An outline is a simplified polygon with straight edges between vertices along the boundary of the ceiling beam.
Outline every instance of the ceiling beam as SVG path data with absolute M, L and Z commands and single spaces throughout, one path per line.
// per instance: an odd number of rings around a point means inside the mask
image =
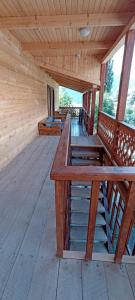
M 114 41 L 82 41 L 78 42 L 48 42 L 50 43 L 44 42 L 38 42 L 22 43 L 22 49 L 28 51 L 34 51 L 38 50 L 38 51 L 50 49 L 56 50 L 57 49 L 61 50 L 62 49 L 78 49 L 82 50 L 84 49 L 88 50 L 95 49 L 101 49 L 105 50 L 110 48 L 114 42 Z
M 48 72 L 55 73 L 53 74 L 58 73 L 60 73 L 62 75 L 63 73 L 63 77 L 68 77 L 68 75 L 71 79 L 71 77 L 78 80 L 77 81 L 81 80 L 79 81 L 85 80 L 83 81 L 89 82 L 87 77 L 86 79 L 82 74 L 83 78 L 81 77 L 77 74 L 73 72 L 61 69 L 59 68 L 61 67 L 57 67 L 43 62 L 38 59 L 35 59 L 35 63 L 39 66 L 44 69 Z M 95 84 L 99 86 L 100 84 L 100 83 L 97 79 L 93 78 L 92 77 L 89 84 Z
M 53 72 L 49 70 L 45 70 L 53 80 L 54 80 L 60 85 L 77 90 L 81 92 L 83 92 L 92 87 L 92 84 L 90 82 L 82 80 L 79 80 L 71 76 L 66 75 L 66 74 L 64 75 L 58 72 Z
M 3 29 L 17 29 L 21 28 L 28 29 L 34 29 L 42 27 L 59 27 L 59 28 L 64 26 L 67 27 L 96 26 L 100 27 L 105 26 L 122 26 L 126 25 L 129 20 L 130 20 L 134 13 L 130 12 L 125 12 L 127 13 L 101 13 L 87 14 L 65 15 L 45 16 L 41 16 L 9 17 L 0 17 L 0 28 Z
M 102 60 L 102 63 L 106 63 L 116 52 L 124 43 L 125 41 L 125 37 L 126 33 L 130 30 L 135 29 L 135 14 L 124 28 L 121 33 L 116 40 L 112 46 L 109 50 L 105 55 Z

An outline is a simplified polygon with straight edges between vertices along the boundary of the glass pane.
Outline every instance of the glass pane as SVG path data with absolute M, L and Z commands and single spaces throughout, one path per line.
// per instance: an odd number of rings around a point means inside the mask
M 132 61 L 130 76 L 128 91 L 127 100 L 126 106 L 125 115 L 124 121 L 129 124 L 135 126 L 135 45 L 134 47 L 134 51 Z
M 123 58 L 124 50 L 124 44 L 113 56 L 108 62 L 107 66 L 107 70 L 105 86 L 105 90 L 103 100 L 103 111 L 108 114 L 112 116 L 116 116 L 117 107 L 118 101 L 118 95 L 119 91 L 120 79 L 121 75 Z

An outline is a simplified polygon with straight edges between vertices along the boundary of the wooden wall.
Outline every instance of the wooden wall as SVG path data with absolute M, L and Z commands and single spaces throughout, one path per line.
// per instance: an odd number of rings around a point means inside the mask
M 36 66 L 30 57 L 23 53 L 19 44 L 8 32 L 2 31 L 0 34 L 0 169 L 6 165 L 10 161 L 38 134 L 37 127 L 37 123 L 47 115 L 47 83 L 55 88 L 56 99 L 58 95 L 58 85 L 43 71 Z
M 61 56 L 57 55 L 59 56 L 43 56 L 39 57 L 33 56 L 35 57 L 35 61 L 40 65 L 46 67 L 51 70 L 53 71 L 53 70 L 64 73 L 65 74 L 73 76 L 75 78 L 79 78 L 88 82 L 91 82 L 95 84 L 100 84 L 100 68 L 101 64 L 97 57 L 90 55 L 92 56 L 86 56 L 82 55 L 79 57 L 74 56 L 76 55 L 70 55 L 72 56 L 66 55 Z

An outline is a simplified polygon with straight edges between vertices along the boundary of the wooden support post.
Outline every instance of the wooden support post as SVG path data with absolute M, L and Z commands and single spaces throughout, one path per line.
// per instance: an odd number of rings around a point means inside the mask
M 107 66 L 106 68 L 107 64 L 102 64 L 101 66 L 100 79 L 100 83 L 101 81 L 100 85 L 100 89 L 99 102 L 99 111 L 102 111 L 103 103 L 103 99 L 104 89 L 106 74 Z
M 64 185 L 63 181 L 55 181 L 55 198 L 56 216 L 56 232 L 57 246 L 57 250 L 56 255 L 59 257 L 63 257 L 64 241 Z
M 94 89 L 92 90 L 92 94 L 91 109 L 90 121 L 89 128 L 89 134 L 92 135 L 93 135 L 94 125 L 94 120 L 95 112 L 95 108 L 96 94 L 96 89 Z
M 129 231 L 131 222 L 133 217 L 133 213 L 135 206 L 134 198 L 135 192 L 135 182 L 131 182 L 130 184 L 128 193 L 127 198 L 125 202 L 125 207 L 124 211 L 121 225 L 120 230 L 119 237 L 117 245 L 117 247 L 115 255 L 115 262 L 121 263 L 122 257 L 124 253 L 128 236 Z
M 134 49 L 135 37 L 135 30 L 130 30 L 132 31 L 128 31 L 126 35 L 125 44 L 124 54 L 123 61 L 121 77 L 120 84 L 118 100 L 118 104 L 117 111 L 116 119 L 119 121 L 123 121 L 125 115 L 125 111 L 126 105 L 127 97 L 129 82 L 131 68 L 133 53 Z
M 87 237 L 86 252 L 85 259 L 87 260 L 91 260 L 92 258 L 93 243 L 95 231 L 96 220 L 97 208 L 98 204 L 99 190 L 100 186 L 100 182 L 94 181 L 92 183 L 92 189 L 90 197 L 90 201 L 89 216 L 88 228 Z

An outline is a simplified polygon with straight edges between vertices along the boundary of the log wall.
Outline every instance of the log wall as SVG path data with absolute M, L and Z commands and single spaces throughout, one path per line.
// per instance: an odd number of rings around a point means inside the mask
M 58 85 L 46 74 L 35 65 L 33 59 L 22 52 L 20 45 L 8 32 L 2 31 L 0 34 L 0 170 L 19 153 L 38 133 L 38 122 L 44 118 L 47 114 L 47 83 L 55 88 L 56 101 L 58 98 Z M 56 103 L 56 109 L 57 107 L 57 101 Z

